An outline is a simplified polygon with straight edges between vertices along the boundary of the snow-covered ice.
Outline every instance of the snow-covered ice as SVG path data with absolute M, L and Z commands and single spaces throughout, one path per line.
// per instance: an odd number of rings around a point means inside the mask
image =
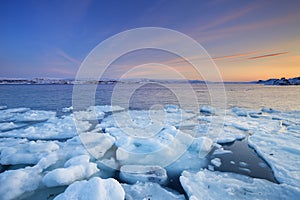
M 184 189 L 188 195 L 190 199 L 194 200 L 219 199 L 265 199 L 298 199 L 300 193 L 300 189 L 286 184 L 279 184 L 273 183 L 263 179 L 258 179 L 238 174 L 205 170 L 202 170 L 197 173 L 193 173 L 185 171 L 181 174 L 180 181 Z
M 157 110 L 127 110 L 118 106 L 96 106 L 83 110 L 77 111 L 70 108 L 66 109 L 64 115 L 58 116 L 52 111 L 33 110 L 26 108 L 0 109 L 0 165 L 2 172 L 0 176 L 0 199 L 9 199 L 20 198 L 36 191 L 63 185 L 68 188 L 63 194 L 59 195 L 57 199 L 83 198 L 85 194 L 91 194 L 90 199 L 99 199 L 100 189 L 107 199 L 124 199 L 126 191 L 126 199 L 146 198 L 163 199 L 184 199 L 184 196 L 166 188 L 173 178 L 182 175 L 180 179 L 182 185 L 190 199 L 241 198 L 292 198 L 299 194 L 300 172 L 298 165 L 299 159 L 300 111 L 283 112 L 269 108 L 264 108 L 258 111 L 236 107 L 226 110 L 226 117 L 217 109 L 210 106 L 202 106 L 199 112 L 186 111 L 175 105 L 167 105 Z M 232 154 L 232 151 L 224 150 L 223 144 L 245 139 L 268 164 L 274 172 L 275 179 L 281 184 L 272 183 L 265 180 L 252 178 L 235 174 L 215 171 L 222 164 L 218 156 L 222 154 Z M 238 162 L 227 162 L 250 174 L 248 164 L 242 159 Z M 120 184 L 114 179 L 100 179 L 99 176 L 103 178 L 119 177 L 121 180 L 134 185 Z M 258 163 L 259 166 L 268 166 L 264 163 Z M 114 193 L 114 189 L 120 193 Z M 274 196 L 278 193 L 279 197 Z
M 128 200 L 135 200 L 139 199 L 144 200 L 152 199 L 157 200 L 185 200 L 185 199 L 184 195 L 176 194 L 175 192 L 162 188 L 159 184 L 150 182 L 142 183 L 143 182 L 139 182 L 133 185 L 123 184 L 122 185 L 123 189 L 124 187 L 125 193 L 125 199 Z
M 89 160 L 89 156 L 85 155 L 81 155 L 83 156 L 79 156 L 72 158 L 65 163 L 64 168 L 58 168 L 51 171 L 46 174 L 43 178 L 42 182 L 48 187 L 53 187 L 65 185 L 69 185 L 74 182 L 80 180 L 86 179 L 93 175 L 94 174 L 99 171 L 96 164 L 94 163 L 90 163 Z
M 205 105 L 200 108 L 200 112 L 210 114 L 215 114 L 216 113 L 216 109 L 214 107 L 207 105 Z
M 135 184 L 133 183 L 140 182 L 153 182 L 161 184 L 165 184 L 167 180 L 167 173 L 165 169 L 159 166 L 154 166 L 134 165 L 125 165 L 120 168 L 120 178 L 128 183 Z
M 219 158 L 215 158 L 211 160 L 211 162 L 214 166 L 219 167 L 222 165 L 221 159 Z
M 300 135 L 300 131 L 294 132 L 284 128 L 277 131 L 267 131 L 269 132 L 261 131 L 257 132 L 249 137 L 248 142 L 250 146 L 254 148 L 259 155 L 264 158 L 271 167 L 277 180 L 281 183 L 289 184 L 295 186 L 300 186 L 300 171 L 299 164 L 300 146 L 299 139 Z
M 22 140 L 22 142 L 18 143 L 13 146 L 7 147 L 2 148 L 0 156 L 0 163 L 3 165 L 8 165 L 27 164 L 36 164 L 38 163 L 40 159 L 55 151 L 59 149 L 59 147 L 55 142 L 51 141 L 30 141 Z
M 107 179 L 102 179 L 98 177 L 95 177 L 87 181 L 85 180 L 82 181 L 78 181 L 72 184 L 67 188 L 65 192 L 59 195 L 54 199 L 57 200 L 104 200 L 102 199 L 109 200 L 124 200 L 125 194 L 125 193 L 121 185 L 116 180 L 111 178 Z
M 6 171 L 0 174 L 0 196 L 2 200 L 7 200 L 14 199 L 21 196 L 22 195 L 27 192 L 31 192 L 35 190 L 39 187 L 41 180 L 42 177 L 39 170 L 34 167 L 27 167 L 23 169 L 13 170 Z

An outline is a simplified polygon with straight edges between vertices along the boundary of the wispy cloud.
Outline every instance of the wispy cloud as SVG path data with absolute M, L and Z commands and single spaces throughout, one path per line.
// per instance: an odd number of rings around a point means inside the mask
M 257 21 L 245 23 L 238 23 L 234 25 L 226 26 L 221 26 L 223 25 L 231 20 L 232 22 L 235 18 L 232 16 L 224 16 L 225 19 L 224 19 L 222 23 L 212 22 L 213 26 L 214 24 L 214 28 L 210 30 L 210 25 L 207 25 L 208 30 L 202 29 L 204 28 L 198 29 L 191 29 L 189 30 L 196 39 L 201 42 L 215 42 L 219 40 L 222 41 L 222 39 L 234 36 L 244 32 L 251 31 L 260 31 L 263 29 L 267 29 L 271 27 L 279 26 L 280 25 L 284 25 L 288 23 L 294 23 L 296 19 L 299 19 L 300 15 L 300 13 L 292 13 L 290 14 L 267 19 L 262 19 Z M 247 13 L 246 11 L 245 14 Z
M 284 24 L 299 18 L 299 13 L 292 13 L 292 14 L 284 16 L 285 17 L 279 16 L 280 17 L 264 20 L 263 20 L 251 23 L 244 24 L 240 24 L 235 26 L 227 27 L 229 28 L 222 29 L 219 31 L 218 32 L 219 34 L 224 33 L 228 33 L 244 31 L 250 31 L 265 28 L 275 26 L 282 24 Z
M 241 53 L 229 55 L 220 56 L 218 57 L 214 57 L 213 60 L 221 60 L 232 59 L 245 57 L 251 55 L 259 53 L 257 52 L 248 52 L 246 53 Z
M 71 56 L 64 51 L 60 49 L 57 49 L 57 54 L 64 59 L 69 62 L 77 66 L 79 66 L 81 63 L 81 61 Z
M 256 3 L 249 6 L 250 5 L 248 5 L 235 12 L 231 12 L 221 16 L 215 20 L 203 26 L 202 25 L 198 31 L 205 31 L 209 29 L 221 26 L 229 22 L 233 21 L 242 17 L 243 16 L 244 16 L 255 9 L 259 7 L 260 6 Z
M 72 71 L 65 69 L 55 68 L 51 68 L 47 71 L 52 72 L 53 72 L 57 74 L 69 76 L 74 76 L 75 72 L 74 74 L 74 71 Z
M 279 56 L 282 55 L 291 53 L 289 52 L 280 52 L 278 53 L 266 54 L 258 56 L 251 57 L 247 58 L 251 60 L 254 59 L 259 59 L 269 57 Z

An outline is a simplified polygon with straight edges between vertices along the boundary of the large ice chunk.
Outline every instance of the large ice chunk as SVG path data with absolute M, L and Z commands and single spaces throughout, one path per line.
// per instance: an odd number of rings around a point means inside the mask
M 165 129 L 154 137 L 155 138 L 146 139 L 124 138 L 124 144 L 121 143 L 122 141 L 115 143 L 120 146 L 117 150 L 116 155 L 117 160 L 123 165 L 158 165 L 164 167 L 178 159 L 188 148 L 191 143 L 192 143 L 194 138 L 184 133 L 179 130 L 173 129 Z
M 71 138 L 77 135 L 77 131 L 81 132 L 86 131 L 90 128 L 91 124 L 87 121 L 78 121 L 75 126 L 72 114 L 68 116 L 63 116 L 62 118 L 54 117 L 50 118 L 45 122 L 39 123 L 20 129 L 16 129 L 9 131 L 4 132 L 0 132 L 0 136 L 5 137 L 25 138 L 33 140 L 44 139 L 64 139 Z
M 248 142 L 250 146 L 254 148 L 259 155 L 264 158 L 271 167 L 274 172 L 274 175 L 279 182 L 289 184 L 295 186 L 300 186 L 300 169 L 298 164 L 299 162 L 300 149 L 299 141 L 300 131 L 296 132 L 297 133 L 286 130 L 282 131 L 278 130 L 278 131 L 267 132 L 263 131 L 257 131 L 254 135 L 249 136 Z
M 135 185 L 122 184 L 123 189 L 124 187 L 125 193 L 125 199 L 128 200 L 146 199 L 161 200 L 185 200 L 184 196 L 163 188 L 158 184 L 149 182 L 145 183 L 137 182 L 139 183 L 133 184 Z
M 94 158 L 99 159 L 103 157 L 103 156 L 107 151 L 107 150 L 111 148 L 115 141 L 115 138 L 109 135 L 110 134 L 94 133 L 90 132 L 86 132 L 79 135 L 80 139 L 84 146 L 87 150 Z
M 3 165 L 7 165 L 28 164 L 37 164 L 41 158 L 45 157 L 46 156 L 52 152 L 56 151 L 60 148 L 59 147 L 56 143 L 57 142 L 49 141 L 31 141 L 29 142 L 25 141 L 22 143 L 16 144 L 15 146 L 7 147 L 2 149 L 0 157 L 0 163 Z
M 78 180 L 80 180 L 88 178 L 92 175 L 99 171 L 96 164 L 94 163 L 90 163 L 89 161 L 89 157 L 90 156 L 84 155 L 72 158 L 65 163 L 65 168 L 60 168 L 54 169 L 54 170 L 47 173 L 43 178 L 43 183 L 48 187 L 52 187 L 65 185 L 69 185 L 74 182 Z
M 38 167 L 34 166 L 35 167 L 27 167 L 22 169 L 6 171 L 0 174 L 0 198 L 3 200 L 8 200 L 15 199 L 21 196 L 25 193 L 27 192 L 31 192 L 35 190 L 39 187 L 41 179 L 42 178 L 40 169 Z
M 59 195 L 54 199 L 57 200 L 104 200 L 102 199 L 109 200 L 124 200 L 125 196 L 125 193 L 121 185 L 116 180 L 111 178 L 107 179 L 103 179 L 96 177 L 95 177 L 87 181 L 85 180 L 76 182 L 72 184 L 67 188 L 65 192 Z
M 196 200 L 213 199 L 276 199 L 297 199 L 300 194 L 300 189 L 284 184 L 279 184 L 273 183 L 263 179 L 257 179 L 237 174 L 232 173 L 220 172 L 212 172 L 208 170 L 203 170 L 195 174 L 190 172 L 184 171 L 180 179 L 181 184 L 188 195 L 190 199 Z
M 120 168 L 120 178 L 127 182 L 132 184 L 138 182 L 138 181 L 143 182 L 153 182 L 157 183 L 162 184 L 166 183 L 167 179 L 167 173 L 165 169 L 159 166 L 154 166 L 134 165 L 125 165 Z

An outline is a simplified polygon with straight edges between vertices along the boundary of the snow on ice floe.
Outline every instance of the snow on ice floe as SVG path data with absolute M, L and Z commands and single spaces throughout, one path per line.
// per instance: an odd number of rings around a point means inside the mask
M 18 141 L 20 142 L 15 143 L 15 145 L 7 147 L 4 147 L 1 149 L 0 162 L 3 165 L 7 165 L 28 164 L 37 164 L 40 160 L 42 158 L 46 156 L 52 152 L 58 150 L 59 146 L 54 142 L 50 141 L 51 142 L 45 141 L 36 141 L 38 142 L 23 140 Z
M 180 182 L 190 199 L 196 200 L 209 199 L 275 199 L 297 199 L 300 194 L 300 189 L 286 184 L 279 184 L 273 183 L 263 179 L 258 179 L 238 174 L 205 170 L 202 170 L 197 173 L 193 173 L 185 171 L 182 174 L 180 178 Z
M 69 106 L 71 107 L 66 107 L 62 108 L 62 112 L 66 113 L 74 111 L 73 110 L 73 106 Z
M 77 128 L 74 123 L 73 116 L 69 115 L 71 116 L 65 116 L 61 118 L 55 117 L 50 118 L 46 121 L 42 123 L 32 124 L 34 125 L 29 125 L 23 128 L 14 129 L 9 131 L 1 132 L 0 133 L 0 137 L 7 137 L 26 138 L 31 140 L 46 139 L 62 139 L 71 138 L 77 135 L 77 131 L 88 131 L 91 125 L 88 121 L 80 121 L 76 124 Z
M 7 131 L 15 129 L 20 128 L 27 126 L 27 124 L 21 123 L 23 124 L 19 124 L 12 122 L 3 122 L 5 123 L 0 123 L 0 131 Z
M 139 182 L 133 185 L 123 184 L 122 185 L 122 186 L 125 191 L 125 199 L 128 200 L 144 199 L 167 200 L 185 200 L 185 196 L 181 194 L 177 194 L 176 192 L 169 190 L 165 189 L 158 184 L 156 183 L 149 182 L 145 183 Z
M 135 183 L 139 181 L 140 182 L 154 182 L 160 184 L 165 184 L 167 180 L 167 173 L 165 169 L 159 166 L 153 166 L 135 165 L 125 165 L 120 168 L 120 178 L 128 183 L 134 184 Z
M 200 108 L 200 112 L 210 114 L 212 115 L 216 113 L 216 108 L 213 107 L 208 105 L 205 105 Z
M 221 159 L 219 158 L 215 158 L 211 160 L 211 162 L 214 166 L 219 167 L 222 165 Z
M 65 163 L 64 168 L 58 168 L 53 170 L 49 172 L 44 176 L 42 180 L 43 184 L 47 186 L 48 187 L 53 187 L 65 185 L 69 185 L 74 182 L 80 180 L 86 179 L 93 175 L 94 174 L 99 171 L 96 164 L 94 163 L 90 163 L 89 160 L 89 156 L 87 155 L 83 155 L 72 158 Z
M 7 200 L 14 199 L 21 196 L 22 195 L 27 192 L 31 192 L 35 190 L 39 187 L 42 177 L 39 170 L 34 167 L 27 167 L 25 168 L 16 170 L 12 170 L 6 171 L 0 174 L 0 196 L 2 200 Z
M 86 132 L 79 135 L 80 139 L 84 146 L 87 150 L 94 158 L 98 159 L 102 158 L 107 151 L 112 147 L 115 142 L 115 138 L 109 135 L 110 134 L 105 134 L 89 132 Z
M 3 110 L 7 108 L 7 106 L 3 106 L 5 105 L 1 106 L 0 105 L 0 110 Z
M 107 179 L 102 179 L 98 177 L 95 177 L 87 181 L 86 180 L 80 181 L 78 181 L 72 184 L 67 188 L 65 192 L 59 195 L 54 199 L 57 200 L 77 200 L 81 199 L 90 200 L 103 200 L 101 199 L 110 200 L 124 200 L 125 194 L 124 190 L 121 185 L 116 180 L 111 178 Z
M 288 131 L 288 128 L 283 130 L 266 132 L 262 131 L 257 132 L 249 137 L 248 142 L 250 146 L 254 148 L 259 155 L 264 158 L 271 167 L 274 172 L 274 175 L 279 182 L 289 184 L 295 186 L 300 186 L 300 169 L 298 165 L 299 164 L 300 146 L 299 140 L 300 135 L 300 131 L 296 132 Z
M 57 157 L 50 155 L 52 156 L 48 156 L 41 159 L 38 164 L 32 167 L 28 167 L 14 170 L 8 170 L 0 174 L 0 196 L 2 200 L 6 200 L 15 199 L 19 197 L 20 197 L 26 193 L 32 192 L 39 188 L 41 184 L 42 178 L 42 171 L 57 161 Z

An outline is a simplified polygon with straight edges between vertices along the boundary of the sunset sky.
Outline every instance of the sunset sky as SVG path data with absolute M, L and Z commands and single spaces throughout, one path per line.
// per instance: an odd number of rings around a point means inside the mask
M 147 1 L 63 1 L 56 0 L 51 1 L 0 1 L 0 77 L 23 78 L 45 77 L 74 78 L 81 63 L 91 50 L 102 41 L 122 31 L 140 27 L 163 27 L 179 31 L 193 38 L 203 46 L 216 63 L 225 81 L 248 81 L 262 79 L 300 76 L 300 1 L 296 0 L 278 1 L 274 0 L 242 1 L 224 0 L 198 1 L 161 1 L 157 0 Z M 159 57 L 159 61 L 165 65 L 175 60 L 170 56 L 158 56 L 159 53 L 147 52 L 147 56 L 129 56 L 118 62 L 115 68 L 125 69 L 130 65 L 151 62 L 152 57 Z M 178 62 L 175 68 L 180 72 L 189 70 L 186 62 Z M 150 71 L 145 69 L 144 73 L 155 74 L 165 74 L 164 70 L 158 70 L 154 68 Z M 114 78 L 116 70 L 112 70 L 107 75 Z M 187 75 L 189 79 L 198 78 Z

